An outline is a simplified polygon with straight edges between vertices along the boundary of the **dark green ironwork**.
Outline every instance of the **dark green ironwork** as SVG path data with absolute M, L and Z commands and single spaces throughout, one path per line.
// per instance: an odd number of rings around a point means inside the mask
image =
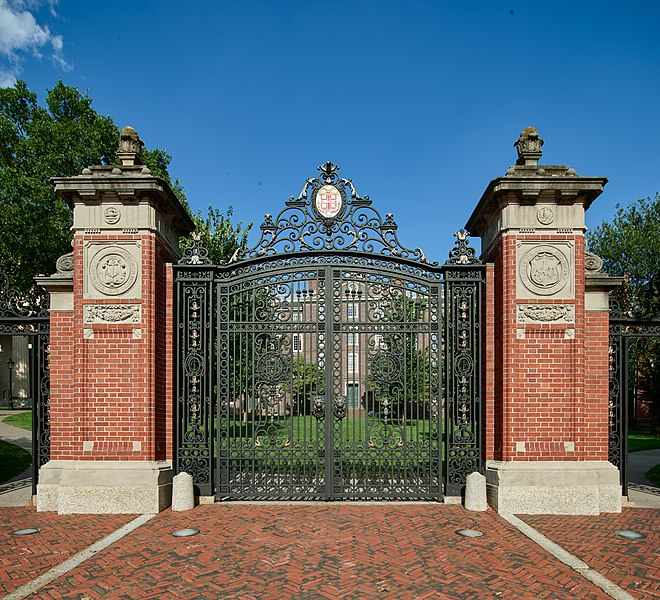
M 175 269 L 178 338 L 177 401 L 177 470 L 191 473 L 200 492 L 224 499 L 442 499 L 445 494 L 458 495 L 469 471 L 483 471 L 480 418 L 481 370 L 481 335 L 479 327 L 484 271 L 462 231 L 446 265 L 431 264 L 420 249 L 410 250 L 399 244 L 393 215 L 380 216 L 367 196 L 361 198 L 350 179 L 339 179 L 337 166 L 329 162 L 319 167 L 320 177 L 307 180 L 298 198 L 291 198 L 276 218 L 266 215 L 257 245 L 237 252 L 227 264 L 211 265 L 197 236 Z M 458 365 L 443 379 L 443 353 Z M 456 323 L 442 327 L 445 310 Z M 452 424 L 445 426 L 447 438 L 443 445 L 443 417 Z
M 28 338 L 30 395 L 32 399 L 32 415 L 33 465 L 32 492 L 36 494 L 39 470 L 50 458 L 50 424 L 49 413 L 50 391 L 49 366 L 49 344 L 50 340 L 49 297 L 47 293 L 36 291 L 31 295 L 22 294 L 12 289 L 7 275 L 0 270 L 0 336 L 22 336 Z
M 485 270 L 472 249 L 467 246 L 467 232 L 461 231 L 456 234 L 458 242 L 445 266 L 444 272 L 446 280 L 445 307 L 445 380 L 447 402 L 445 424 L 445 439 L 446 453 L 445 468 L 446 494 L 452 496 L 460 495 L 467 476 L 474 471 L 483 472 L 482 447 L 482 345 L 482 318 L 483 290 L 485 283 Z
M 658 288 L 659 276 L 651 280 L 647 290 L 641 294 L 639 298 L 631 302 L 632 296 L 625 297 L 623 292 L 613 293 L 610 299 L 609 344 L 609 436 L 608 451 L 609 461 L 619 468 L 623 495 L 628 495 L 628 441 L 630 393 L 630 379 L 637 374 L 630 372 L 630 356 L 631 344 L 638 340 L 653 338 L 660 338 L 660 292 Z

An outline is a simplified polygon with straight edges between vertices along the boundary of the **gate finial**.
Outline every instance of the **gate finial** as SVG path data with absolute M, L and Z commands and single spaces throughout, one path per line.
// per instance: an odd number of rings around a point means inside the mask
M 445 265 L 459 265 L 480 264 L 481 261 L 476 257 L 476 252 L 474 248 L 469 247 L 469 232 L 464 229 L 461 229 L 453 234 L 456 238 L 455 247 L 449 252 L 449 258 L 445 263 Z

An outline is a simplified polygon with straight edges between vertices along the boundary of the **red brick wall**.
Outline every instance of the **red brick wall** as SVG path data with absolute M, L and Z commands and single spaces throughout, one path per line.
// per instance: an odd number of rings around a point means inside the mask
M 485 311 L 486 325 L 485 336 L 484 381 L 483 399 L 484 403 L 482 407 L 483 413 L 483 429 L 484 449 L 486 461 L 495 459 L 495 404 L 497 397 L 495 391 L 495 372 L 494 368 L 496 364 L 495 331 L 495 265 L 489 264 L 486 270 Z
M 527 236 L 506 235 L 485 259 L 496 265 L 488 291 L 494 302 L 493 335 L 488 340 L 486 385 L 493 388 L 493 397 L 488 399 L 486 410 L 486 458 L 498 460 L 607 460 L 607 313 L 590 313 L 585 322 L 584 287 L 584 237 L 569 235 L 545 235 L 532 238 L 540 242 L 572 240 L 575 245 L 575 300 L 559 299 L 516 299 L 516 247 L 519 239 L 530 240 Z M 575 304 L 576 324 L 517 324 L 517 305 L 526 303 Z M 589 353 L 585 355 L 585 324 L 589 333 Z M 525 451 L 516 450 L 516 442 L 525 442 Z M 524 337 L 519 339 L 517 333 L 519 328 L 524 329 Z M 574 450 L 564 447 L 565 442 L 574 443 Z M 573 337 L 567 334 L 567 330 L 573 330 Z
M 585 320 L 586 335 L 585 346 L 585 399 L 584 410 L 580 415 L 581 444 L 583 445 L 585 458 L 592 460 L 608 460 L 609 413 L 609 312 L 587 312 Z
M 172 328 L 167 326 L 168 306 L 172 294 L 167 289 L 165 262 L 172 258 L 161 242 L 151 235 L 91 236 L 78 235 L 74 241 L 74 312 L 56 315 L 51 332 L 51 347 L 56 353 L 51 362 L 51 379 L 55 393 L 51 393 L 51 459 L 104 460 L 161 460 L 168 457 L 168 432 L 171 401 L 167 398 L 168 340 Z M 123 299 L 83 300 L 83 243 L 87 240 L 139 240 L 142 248 L 142 299 Z M 90 304 L 131 304 L 142 304 L 142 323 L 83 324 L 83 306 Z M 71 367 L 73 382 L 63 377 L 67 363 Z M 93 442 L 93 449 L 83 450 L 83 442 Z M 84 329 L 93 331 L 93 339 L 84 337 Z M 141 330 L 141 337 L 134 339 L 133 328 Z
M 73 312 L 61 311 L 63 312 L 51 312 L 50 319 L 49 367 L 50 371 L 50 416 L 51 458 L 55 459 L 59 458 L 58 454 L 65 447 L 70 450 L 71 444 L 81 446 L 81 441 L 72 437 L 71 422 L 76 413 L 74 394 L 74 375 Z

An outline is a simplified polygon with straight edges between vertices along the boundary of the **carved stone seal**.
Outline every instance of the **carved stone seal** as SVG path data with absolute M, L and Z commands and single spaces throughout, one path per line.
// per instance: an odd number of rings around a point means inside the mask
M 111 225 L 116 224 L 119 220 L 121 216 L 120 210 L 117 207 L 111 206 L 104 209 L 104 219 L 106 223 Z
M 558 248 L 548 245 L 531 248 L 524 256 L 520 264 L 520 274 L 523 285 L 529 290 L 535 294 L 547 296 L 557 293 L 565 287 L 569 280 L 569 262 L 567 258 Z
M 90 264 L 90 279 L 93 286 L 101 293 L 112 296 L 118 296 L 131 289 L 137 280 L 138 272 L 137 264 L 130 252 L 124 248 L 116 246 L 102 249 L 95 255 Z
M 537 214 L 537 219 L 541 224 L 546 225 L 550 225 L 554 221 L 555 215 L 553 209 L 549 206 L 545 206 L 538 209 Z

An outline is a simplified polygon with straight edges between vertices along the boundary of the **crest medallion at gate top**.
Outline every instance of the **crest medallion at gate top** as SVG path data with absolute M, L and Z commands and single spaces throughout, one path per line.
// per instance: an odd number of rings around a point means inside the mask
M 337 252 L 352 251 L 396 257 L 424 264 L 430 264 L 421 248 L 411 249 L 404 247 L 399 241 L 397 235 L 398 226 L 390 212 L 383 218 L 373 206 L 369 196 L 360 196 L 351 179 L 338 177 L 339 166 L 329 161 L 318 167 L 319 176 L 306 180 L 298 197 L 291 196 L 284 208 L 275 218 L 268 213 L 260 227 L 261 237 L 255 246 L 246 250 L 239 249 L 229 263 L 283 254 L 310 252 Z

